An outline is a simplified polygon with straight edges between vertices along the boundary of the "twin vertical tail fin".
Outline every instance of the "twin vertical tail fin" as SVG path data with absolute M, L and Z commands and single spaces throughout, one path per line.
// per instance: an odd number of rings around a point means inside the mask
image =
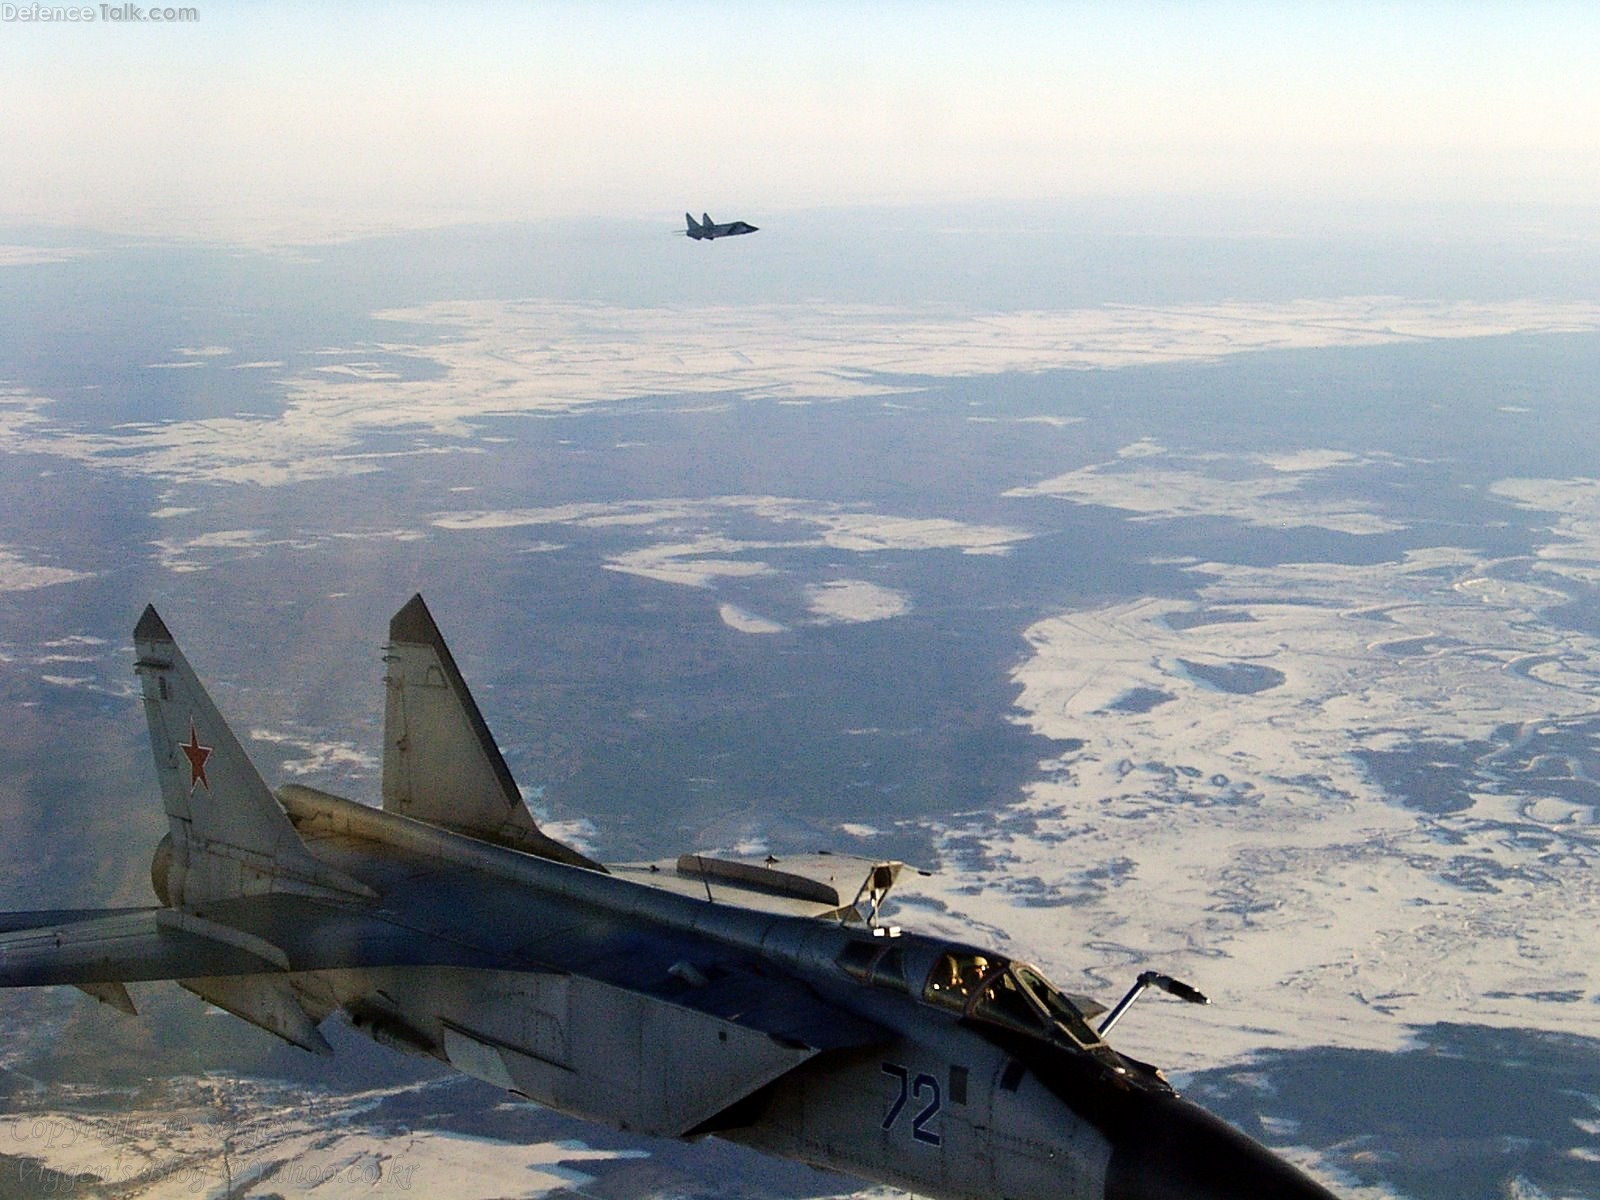
M 700 228 L 692 214 L 685 212 L 687 231 L 692 234 L 698 232 Z
M 422 596 L 416 595 L 392 618 L 386 655 L 386 695 L 382 790 L 384 809 L 477 838 L 571 865 L 604 871 L 601 865 L 544 834 L 536 824 Z
M 365 886 L 315 859 L 258 773 L 152 605 L 145 610 L 134 632 L 136 659 L 154 759 L 170 828 L 168 847 L 158 853 L 154 874 L 163 903 L 198 914 L 211 902 L 276 892 L 339 900 L 373 895 Z M 383 804 L 386 810 L 563 863 L 603 871 L 603 866 L 539 831 L 422 597 L 416 596 L 392 619 L 387 655 Z
M 365 886 L 325 866 L 312 856 L 227 725 L 153 606 L 148 606 L 135 628 L 136 670 L 140 678 L 151 744 L 170 828 L 170 851 L 164 864 L 164 900 L 173 907 L 200 912 L 208 902 L 272 893 L 290 893 L 341 900 L 373 894 Z

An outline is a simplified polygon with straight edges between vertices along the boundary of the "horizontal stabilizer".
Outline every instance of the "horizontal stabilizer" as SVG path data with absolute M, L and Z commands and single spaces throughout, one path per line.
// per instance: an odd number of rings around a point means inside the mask
M 246 936 L 230 930 L 228 940 L 212 935 L 210 922 L 185 921 L 171 909 L 152 908 L 141 910 L 118 910 L 103 916 L 18 929 L 0 934 L 0 987 L 97 984 L 130 981 L 172 979 L 196 975 L 252 974 L 282 969 L 264 943 L 249 949 Z
M 542 833 L 532 817 L 460 671 L 421 596 L 416 595 L 392 618 L 385 658 L 387 665 L 382 793 L 385 810 L 491 842 L 575 866 L 603 871 L 601 865 Z
M 131 907 L 112 909 L 82 909 L 0 912 L 0 934 L 21 930 L 34 930 L 72 924 L 92 919 L 145 914 L 154 910 L 148 907 Z
M 262 896 L 219 903 L 217 921 L 169 908 L 110 910 L 65 921 L 21 922 L 44 914 L 0 914 L 0 988 L 245 976 L 264 976 L 323 970 L 386 967 L 446 967 L 503 969 L 510 965 L 504 952 L 453 936 L 434 935 L 354 906 L 325 904 L 292 896 Z

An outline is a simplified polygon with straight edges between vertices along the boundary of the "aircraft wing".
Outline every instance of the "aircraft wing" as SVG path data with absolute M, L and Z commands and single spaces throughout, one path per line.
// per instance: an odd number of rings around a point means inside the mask
M 295 897 L 265 896 L 216 905 L 212 920 L 169 908 L 0 913 L 0 988 L 274 975 L 319 969 L 386 967 L 556 970 L 585 976 L 632 993 L 736 1025 L 812 1052 L 874 1044 L 887 1038 L 878 1027 L 831 1006 L 794 981 L 754 970 L 749 965 L 707 956 L 703 941 L 601 922 L 562 929 L 551 945 L 504 946 L 490 920 L 474 939 L 470 926 L 427 929 L 394 924 L 360 908 L 340 909 Z
M 507 968 L 520 959 L 484 942 L 473 944 L 390 922 L 362 907 L 339 907 L 279 894 L 216 902 L 207 918 L 170 908 L 0 913 L 0 988 L 258 975 L 296 971 L 389 966 Z
M 0 934 L 0 986 L 17 987 L 172 979 L 193 976 L 250 974 L 280 969 L 272 947 L 230 929 L 219 938 L 193 917 L 187 920 L 167 908 L 113 910 L 100 914 L 79 911 L 3 914 L 0 925 L 8 931 Z
M 98 918 L 129 915 L 154 911 L 147 907 L 131 907 L 116 909 L 79 909 L 0 912 L 0 934 Z

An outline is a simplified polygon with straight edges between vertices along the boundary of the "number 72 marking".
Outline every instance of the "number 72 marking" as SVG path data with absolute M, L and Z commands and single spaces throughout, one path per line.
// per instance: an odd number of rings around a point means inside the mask
M 912 1120 L 911 1126 L 913 1139 L 935 1147 L 942 1144 L 941 1133 L 926 1127 L 940 1112 L 942 1104 L 941 1090 L 936 1077 L 926 1073 L 918 1073 L 913 1079 L 907 1068 L 898 1064 L 886 1062 L 880 1065 L 882 1071 L 898 1081 L 898 1091 L 882 1121 L 881 1128 L 886 1132 L 893 1127 L 911 1099 L 921 1100 L 925 1095 L 931 1098 Z

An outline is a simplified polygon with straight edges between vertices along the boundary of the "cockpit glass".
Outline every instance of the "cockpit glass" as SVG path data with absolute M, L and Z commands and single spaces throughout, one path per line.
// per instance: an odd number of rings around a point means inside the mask
M 908 990 L 906 980 L 903 954 L 898 947 L 891 946 L 874 965 L 871 976 L 871 983 L 875 986 L 893 988 L 900 991 Z
M 924 991 L 924 998 L 933 1003 L 964 1012 L 984 979 L 998 967 L 1006 965 L 1003 959 L 976 952 L 957 950 L 947 952 L 939 959 L 930 975 Z
M 1079 1009 L 1046 979 L 1031 967 L 1019 963 L 1015 968 L 1015 973 L 1021 985 L 1043 1006 L 1052 1020 L 1065 1028 L 1075 1041 L 1085 1046 L 1093 1046 L 1100 1042 L 1099 1036 L 1087 1023 Z
M 889 988 L 903 992 L 910 990 L 906 979 L 903 949 L 884 938 L 870 941 L 863 940 L 850 942 L 841 952 L 837 960 L 840 967 L 855 979 L 873 986 Z
M 996 956 L 966 949 L 951 949 L 940 956 L 924 988 L 924 999 L 976 1019 L 1001 1024 L 1040 1036 L 1069 1040 L 1082 1048 L 1093 1048 L 1103 1043 L 1076 1006 L 1034 968 Z
M 992 973 L 983 985 L 971 1013 L 975 1017 L 1013 1026 L 1032 1032 L 1043 1032 L 1046 1028 L 1046 1021 L 1039 1007 L 1029 998 L 1011 969 L 1002 969 Z

